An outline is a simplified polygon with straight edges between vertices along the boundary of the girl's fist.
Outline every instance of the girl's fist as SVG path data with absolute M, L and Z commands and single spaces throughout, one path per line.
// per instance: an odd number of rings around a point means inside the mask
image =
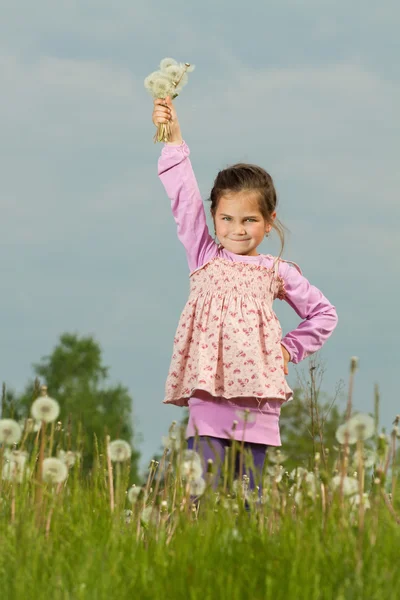
M 177 115 L 174 107 L 170 97 L 163 99 L 154 99 L 154 107 L 152 117 L 153 125 L 157 126 L 162 123 L 166 123 L 171 121 L 171 126 L 177 119 Z

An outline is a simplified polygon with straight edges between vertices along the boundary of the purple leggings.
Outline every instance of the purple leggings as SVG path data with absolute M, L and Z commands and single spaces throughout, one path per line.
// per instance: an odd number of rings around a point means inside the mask
M 197 438 L 191 437 L 188 438 L 188 449 L 196 450 L 203 457 L 205 470 L 208 459 L 213 459 L 213 472 L 215 473 L 214 482 L 214 487 L 218 486 L 219 479 L 221 471 L 221 467 L 224 463 L 225 449 L 231 446 L 231 440 L 208 436 L 198 436 Z M 244 444 L 245 453 L 250 449 L 254 465 L 254 468 L 249 469 L 246 463 L 246 459 L 243 457 L 243 474 L 247 474 L 249 478 L 249 489 L 254 491 L 257 482 L 261 491 L 261 478 L 268 445 L 246 442 Z M 240 462 L 240 442 L 237 443 L 236 451 L 235 477 L 239 476 Z M 255 481 L 255 474 L 258 481 Z

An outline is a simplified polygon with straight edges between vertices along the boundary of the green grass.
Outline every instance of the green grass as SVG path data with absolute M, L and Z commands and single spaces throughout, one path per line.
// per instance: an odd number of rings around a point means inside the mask
M 129 505 L 126 494 L 129 479 L 128 466 L 124 465 L 117 478 L 114 471 L 115 505 L 111 511 L 109 469 L 103 453 L 90 479 L 84 478 L 78 464 L 71 470 L 67 480 L 58 487 L 45 483 L 41 500 L 37 496 L 38 483 L 33 475 L 21 483 L 3 480 L 0 504 L 0 597 L 5 600 L 32 598 L 38 600 L 51 598 L 67 600 L 90 599 L 223 599 L 355 599 L 400 599 L 400 526 L 396 520 L 396 505 L 391 503 L 381 483 L 370 484 L 370 472 L 365 475 L 365 487 L 370 505 L 363 521 L 360 506 L 354 508 L 347 497 L 342 500 L 338 492 L 333 493 L 325 475 L 316 472 L 317 488 L 315 494 L 308 494 L 309 488 L 302 482 L 303 500 L 300 507 L 294 500 L 293 480 L 286 474 L 278 484 L 271 475 L 265 478 L 267 500 L 260 505 L 250 496 L 250 511 L 246 511 L 242 492 L 235 498 L 220 489 L 219 501 L 209 485 L 196 507 L 190 500 L 186 483 L 180 478 L 177 458 L 172 460 L 169 477 L 156 485 L 164 463 L 152 469 L 147 484 L 149 497 L 142 495 L 135 504 Z M 143 504 L 155 507 L 149 522 L 142 521 Z M 127 516 L 125 510 L 131 508 L 132 514 Z

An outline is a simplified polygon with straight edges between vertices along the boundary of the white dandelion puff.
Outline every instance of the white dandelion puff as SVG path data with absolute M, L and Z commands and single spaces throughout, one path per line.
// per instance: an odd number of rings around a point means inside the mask
M 182 462 L 181 469 L 181 473 L 184 478 L 192 481 L 201 477 L 203 473 L 203 468 L 200 463 L 196 460 L 186 460 Z
M 68 469 L 67 465 L 57 458 L 50 457 L 43 460 L 42 470 L 42 474 L 43 480 L 52 483 L 59 483 L 64 482 L 68 475 Z
M 24 451 L 14 450 L 12 451 L 6 450 L 4 454 L 6 461 L 3 465 L 2 476 L 4 480 L 15 481 L 21 483 L 25 476 L 29 475 L 29 470 L 26 466 L 26 462 L 28 457 L 28 453 Z
M 358 492 L 359 486 L 358 481 L 354 478 L 346 475 L 343 479 L 343 493 L 346 497 L 354 494 Z M 331 479 L 331 484 L 333 489 L 336 490 L 340 488 L 341 482 L 341 475 L 337 475 Z
M 181 436 L 179 431 L 175 431 L 173 430 L 167 435 L 169 436 L 162 436 L 162 444 L 165 449 L 174 450 L 176 451 L 180 449 L 182 442 Z
M 191 495 L 194 496 L 201 496 L 204 492 L 206 487 L 206 483 L 204 479 L 201 477 L 197 479 L 191 480 L 189 484 L 189 490 Z
M 281 482 L 284 471 L 283 466 L 281 465 L 277 465 L 274 467 L 269 467 L 267 468 L 267 472 L 274 480 L 277 483 Z
M 301 483 L 308 472 L 305 468 L 301 467 L 296 467 L 290 474 L 290 478 L 297 481 L 299 483 Z
M 178 83 L 175 87 L 175 94 L 180 94 L 183 88 L 188 82 L 188 75 L 185 73 L 179 78 Z
M 15 420 L 11 419 L 0 419 L 0 443 L 4 444 L 9 445 L 17 444 L 20 440 L 22 435 L 22 431 L 20 426 Z
M 368 469 L 369 468 L 373 467 L 376 463 L 378 459 L 376 453 L 372 450 L 368 449 L 364 449 L 362 456 L 363 464 L 364 462 L 364 467 Z M 358 462 L 358 458 L 357 454 L 356 454 L 353 459 L 353 466 L 357 466 Z
M 187 72 L 189 73 L 194 71 L 195 69 L 195 65 L 187 63 L 185 63 L 186 69 L 187 67 Z
M 170 67 L 174 66 L 174 67 L 178 66 L 178 62 L 175 59 L 166 57 L 167 58 L 162 59 L 160 63 L 160 70 L 163 71 L 167 71 Z
M 268 451 L 268 457 L 269 461 L 276 464 L 280 464 L 285 461 L 288 457 L 278 449 L 274 451 L 272 449 Z
M 131 504 L 135 504 L 137 502 L 140 495 L 142 491 L 142 487 L 134 485 L 128 490 L 127 498 L 128 496 L 128 500 Z
M 302 506 L 302 502 L 303 498 L 302 493 L 301 491 L 296 491 L 294 496 L 294 500 L 296 504 L 300 507 Z
M 357 442 L 357 440 L 365 440 L 370 438 L 375 433 L 375 423 L 373 417 L 367 414 L 357 413 L 352 416 L 347 422 L 339 426 L 336 432 L 336 438 L 340 444 L 344 444 L 346 440 L 346 433 L 348 436 L 348 443 L 353 444 Z
M 131 458 L 132 450 L 130 444 L 124 440 L 117 439 L 110 442 L 108 450 L 109 458 L 110 456 L 111 461 L 116 462 L 123 462 Z
M 165 98 L 174 94 L 175 90 L 175 87 L 170 79 L 164 75 L 161 75 L 157 78 L 156 78 L 151 89 L 154 98 Z
M 359 506 L 361 502 L 361 497 L 359 493 L 358 493 L 356 494 L 355 494 L 349 498 L 349 501 L 352 506 Z M 364 493 L 363 496 L 363 504 L 365 509 L 369 509 L 371 505 L 370 504 L 368 493 Z
M 354 433 L 349 426 L 348 422 L 339 426 L 337 430 L 336 431 L 336 437 L 337 441 L 341 444 L 345 444 L 346 442 L 346 436 L 347 438 L 347 442 L 348 444 L 352 444 L 356 443 L 357 439 L 357 438 Z
M 364 440 L 368 439 L 374 435 L 375 431 L 375 422 L 373 417 L 367 414 L 359 413 L 353 415 L 349 421 L 350 426 L 354 429 L 357 439 Z
M 54 422 L 58 417 L 60 412 L 60 408 L 58 402 L 47 395 L 45 385 L 42 388 L 42 395 L 37 398 L 33 403 L 31 407 L 31 414 L 33 418 L 37 421 L 43 421 L 47 423 Z
M 173 81 L 177 82 L 184 74 L 185 72 L 185 67 L 179 66 L 181 65 L 175 64 L 177 65 L 170 65 L 164 70 L 164 74 L 168 77 Z
M 154 71 L 154 72 L 147 76 L 144 81 L 144 86 L 148 91 L 152 92 L 156 80 L 162 75 L 161 71 Z
M 80 453 L 78 452 L 59 450 L 58 453 L 58 457 L 62 462 L 66 464 L 68 468 L 72 468 L 80 457 Z
M 201 457 L 200 457 L 199 453 L 194 450 L 188 449 L 187 449 L 182 453 L 182 458 L 183 462 L 196 462 L 200 464 L 198 465 L 202 465 Z
M 140 516 L 141 523 L 146 525 L 149 524 L 151 520 L 154 521 L 153 506 L 149 505 L 151 506 L 147 506 L 141 511 Z

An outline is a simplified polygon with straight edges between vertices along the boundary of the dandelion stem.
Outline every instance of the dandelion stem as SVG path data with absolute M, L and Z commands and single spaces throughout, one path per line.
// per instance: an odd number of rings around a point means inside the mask
M 109 483 L 110 505 L 110 509 L 112 514 L 114 511 L 115 503 L 114 496 L 113 473 L 112 465 L 111 460 L 109 449 L 110 440 L 110 436 L 108 434 L 106 437 L 106 451 L 107 459 L 108 477 Z
M 40 434 L 40 440 L 39 457 L 37 467 L 37 477 L 36 500 L 37 519 L 39 523 L 43 494 L 43 464 L 45 449 L 46 427 L 46 422 L 42 420 L 39 432 Z

